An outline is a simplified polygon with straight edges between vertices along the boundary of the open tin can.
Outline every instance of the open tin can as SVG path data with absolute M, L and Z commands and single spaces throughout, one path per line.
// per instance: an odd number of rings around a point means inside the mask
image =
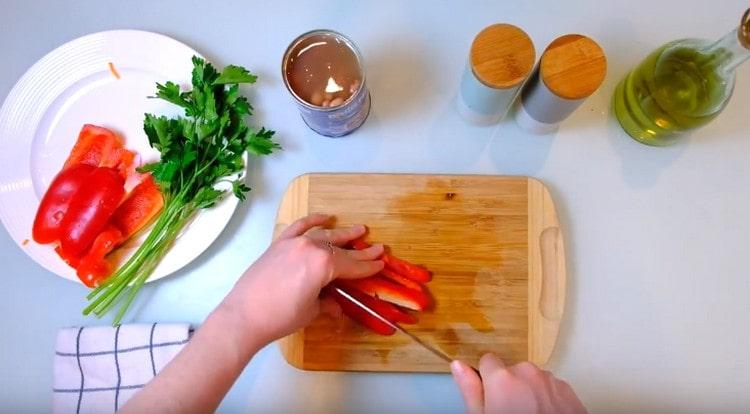
M 362 55 L 352 41 L 340 33 L 329 30 L 315 30 L 303 34 L 290 43 L 282 59 L 282 75 L 286 87 L 295 99 L 303 120 L 314 131 L 324 136 L 337 137 L 347 135 L 362 125 L 369 114 L 370 106 L 370 94 L 366 87 Z

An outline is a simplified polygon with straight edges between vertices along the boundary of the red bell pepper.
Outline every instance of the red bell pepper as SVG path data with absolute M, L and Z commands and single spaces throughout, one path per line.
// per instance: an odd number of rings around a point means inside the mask
M 95 287 L 112 272 L 112 266 L 104 257 L 140 230 L 162 209 L 164 202 L 163 198 L 153 178 L 149 175 L 139 183 L 117 209 L 112 216 L 106 229 L 97 236 L 88 252 L 79 262 L 76 267 L 78 276 L 88 287 Z
M 82 256 L 92 244 L 97 235 L 102 232 L 124 196 L 124 181 L 117 171 L 111 168 L 100 167 L 93 170 L 73 198 L 66 213 L 62 218 L 60 239 L 62 252 L 66 256 Z
M 429 282 L 431 279 L 431 273 L 423 267 L 419 266 L 398 258 L 387 252 L 382 255 L 381 259 L 385 264 L 386 267 L 399 274 L 418 282 L 425 283 Z M 352 247 L 357 250 L 362 250 L 369 247 L 369 244 L 361 240 L 356 240 L 350 243 Z
M 326 293 L 331 295 L 341 307 L 344 314 L 345 314 L 357 322 L 379 334 L 386 335 L 391 335 L 395 332 L 394 328 L 369 313 L 335 290 L 327 288 Z M 338 287 L 386 319 L 392 322 L 410 324 L 416 323 L 416 317 L 400 310 L 395 306 L 367 295 L 356 289 L 341 285 L 339 281 L 333 285 Z
M 98 234 L 91 247 L 86 254 L 78 262 L 75 267 L 79 279 L 87 286 L 92 288 L 97 286 L 103 280 L 112 273 L 112 264 L 105 260 L 105 256 L 122 243 L 125 239 L 120 230 L 110 224 L 104 231 Z
M 340 281 L 344 286 L 356 288 L 368 295 L 399 306 L 409 309 L 419 311 L 425 310 L 431 306 L 432 301 L 429 295 L 425 292 L 421 290 L 414 290 L 401 285 L 379 276 L 373 276 L 362 279 Z
M 370 296 L 356 288 L 351 287 L 342 287 L 347 293 L 352 294 L 361 302 L 369 307 L 381 316 L 390 321 L 396 323 L 413 324 L 417 323 L 418 320 L 416 316 L 401 309 L 397 306 L 377 298 Z
M 399 274 L 388 268 L 384 268 L 380 273 L 380 275 L 397 283 L 407 288 L 419 291 L 424 291 L 424 286 L 418 282 L 406 277 Z
M 132 190 L 125 200 L 118 208 L 113 215 L 111 219 L 112 224 L 120 230 L 124 239 L 130 238 L 134 234 L 142 228 L 156 216 L 163 207 L 164 203 L 163 197 L 159 189 L 152 176 L 148 175 Z
M 63 252 L 61 245 L 57 245 L 55 248 L 55 252 L 71 267 L 75 269 L 78 267 L 81 260 L 81 257 L 77 255 L 69 255 Z
M 74 165 L 84 164 L 96 167 L 116 167 L 120 162 L 121 149 L 124 149 L 122 141 L 115 133 L 108 129 L 90 124 L 85 124 L 79 134 L 79 137 L 65 163 L 63 169 L 69 168 Z
M 79 278 L 88 286 L 93 287 L 111 272 L 112 266 L 104 257 L 143 227 L 162 209 L 164 201 L 152 177 L 135 172 L 136 154 L 124 148 L 122 140 L 112 130 L 88 124 L 81 129 L 77 140 L 62 169 L 45 194 L 36 215 L 32 233 L 34 240 L 40 243 L 61 242 L 54 250 L 71 266 L 76 268 Z M 130 189 L 131 183 L 137 183 L 125 201 L 121 203 L 125 190 L 126 180 Z
M 120 174 L 125 178 L 134 173 L 134 166 L 136 154 L 124 148 L 123 141 L 119 136 L 109 129 L 89 124 L 85 124 L 80 132 L 77 140 L 63 167 L 63 170 L 75 165 L 82 164 L 98 167 L 108 167 L 117 169 Z
M 340 306 L 343 313 L 358 323 L 375 332 L 382 335 L 391 335 L 395 333 L 395 329 L 366 311 L 335 290 L 332 289 L 328 292 Z M 353 293 L 347 289 L 347 293 L 351 294 Z M 367 295 L 361 295 L 361 297 L 367 297 Z
M 77 165 L 65 170 L 61 171 L 55 178 L 50 185 L 41 202 L 36 214 L 32 230 L 32 236 L 35 241 L 42 244 L 49 243 L 59 240 L 61 234 L 60 230 L 62 220 L 68 210 L 74 196 L 86 181 L 88 177 L 95 168 L 88 165 Z

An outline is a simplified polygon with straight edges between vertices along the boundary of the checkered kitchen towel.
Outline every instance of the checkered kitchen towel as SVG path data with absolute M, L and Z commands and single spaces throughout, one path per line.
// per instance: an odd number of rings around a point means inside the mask
M 125 402 L 157 374 L 184 346 L 189 340 L 190 334 L 189 324 L 154 324 L 123 325 L 114 327 L 105 326 L 67 328 L 59 330 L 55 351 L 53 388 L 53 413 L 111 413 L 122 407 Z

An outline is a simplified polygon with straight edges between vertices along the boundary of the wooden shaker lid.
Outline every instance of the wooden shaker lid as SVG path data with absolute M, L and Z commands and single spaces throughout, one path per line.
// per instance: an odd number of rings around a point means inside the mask
M 475 38 L 472 44 L 470 54 L 470 63 L 475 77 L 486 86 L 497 89 L 507 89 L 517 86 L 527 78 L 533 68 L 535 60 L 535 49 L 529 36 L 522 30 L 514 25 L 506 24 L 494 24 L 483 29 Z
M 607 63 L 603 49 L 593 39 L 577 34 L 569 34 L 557 38 L 548 46 L 542 55 L 540 65 L 540 77 L 549 90 L 556 95 L 564 99 L 575 100 L 586 98 L 595 92 L 604 80 Z
M 746 48 L 750 49 L 750 7 L 745 12 L 742 17 L 740 26 L 738 30 L 738 37 L 742 45 Z

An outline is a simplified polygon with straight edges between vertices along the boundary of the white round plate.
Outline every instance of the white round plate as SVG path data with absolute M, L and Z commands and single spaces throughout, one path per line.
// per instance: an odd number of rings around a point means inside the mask
M 180 42 L 160 34 L 131 30 L 118 30 L 91 34 L 64 44 L 42 58 L 25 73 L 10 92 L 0 111 L 0 218 L 13 239 L 31 258 L 53 273 L 71 280 L 78 281 L 75 271 L 64 263 L 54 251 L 53 245 L 39 245 L 32 240 L 31 231 L 35 213 L 42 196 L 68 156 L 82 126 L 89 123 L 112 129 L 122 136 L 127 147 L 138 152 L 143 162 L 158 160 L 158 152 L 149 147 L 143 128 L 143 119 L 146 112 L 173 116 L 183 113 L 177 107 L 162 100 L 147 98 L 155 94 L 155 83 L 170 80 L 189 88 L 192 68 L 191 57 L 199 53 Z M 213 208 L 201 211 L 178 239 L 148 281 L 153 281 L 176 271 L 193 260 L 215 240 L 228 222 L 238 203 L 235 197 L 229 196 Z M 123 256 L 132 253 L 139 243 L 135 240 L 118 249 Z M 119 74 L 119 80 L 110 69 L 110 62 Z

